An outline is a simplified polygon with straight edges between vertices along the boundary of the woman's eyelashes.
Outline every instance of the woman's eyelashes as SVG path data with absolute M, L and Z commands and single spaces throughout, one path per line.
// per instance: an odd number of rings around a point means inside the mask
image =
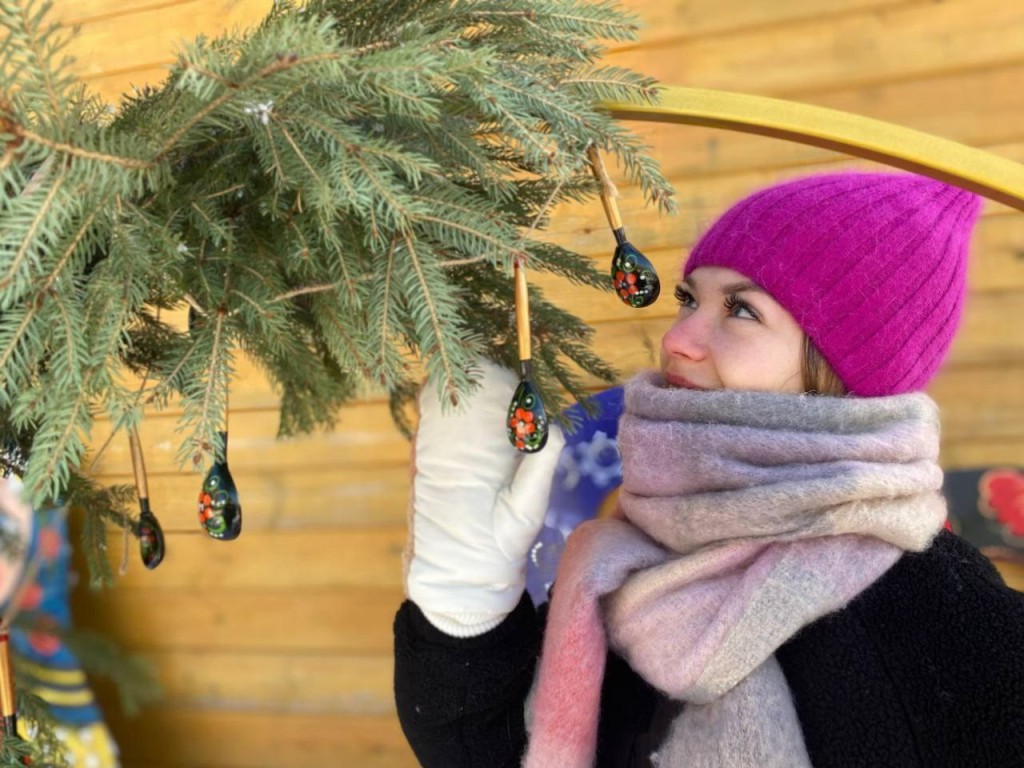
M 688 289 L 681 285 L 677 285 L 674 292 L 675 298 L 680 305 L 688 308 L 695 307 L 696 301 L 692 293 Z
M 731 294 L 725 297 L 725 306 L 728 312 L 735 317 L 745 319 L 760 320 L 760 316 L 753 308 L 750 304 L 739 298 L 737 294 Z
M 761 320 L 759 313 L 747 302 L 740 298 L 737 293 L 732 293 L 725 296 L 723 304 L 727 314 L 742 319 Z M 674 294 L 676 300 L 681 307 L 696 309 L 697 301 L 692 292 L 682 284 L 675 288 Z

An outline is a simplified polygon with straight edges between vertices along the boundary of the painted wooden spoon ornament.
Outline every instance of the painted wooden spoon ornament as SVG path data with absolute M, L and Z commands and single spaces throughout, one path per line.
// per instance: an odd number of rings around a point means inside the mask
M 236 539 L 241 532 L 242 514 L 237 488 L 231 474 L 227 461 L 228 435 L 226 430 L 219 433 L 223 446 L 223 460 L 214 463 L 205 476 L 199 496 L 198 510 L 200 523 L 209 536 L 218 540 L 227 541 Z
M 234 540 L 241 534 L 242 512 L 238 491 L 228 465 L 228 433 L 226 429 L 218 432 L 222 445 L 222 460 L 216 460 L 205 475 L 198 497 L 198 517 L 201 526 L 210 537 L 222 541 Z M 199 321 L 198 312 L 190 305 L 188 321 L 190 333 L 194 331 Z M 227 408 L 225 404 L 225 425 Z
M 515 301 L 521 381 L 516 389 L 509 407 L 507 425 L 507 433 L 510 441 L 517 450 L 527 453 L 536 453 L 543 449 L 548 437 L 548 418 L 542 401 L 532 380 L 531 339 L 527 286 L 524 267 L 521 261 L 522 257 L 517 257 L 514 264 L 515 278 Z
M 133 427 L 128 431 L 131 457 L 140 507 L 140 514 L 136 532 L 140 545 L 140 556 L 145 568 L 152 570 L 161 564 L 165 554 L 165 539 L 158 520 L 150 508 L 148 493 L 148 485 L 144 461 L 137 429 Z
M 624 303 L 635 308 L 648 307 L 656 301 L 660 293 L 660 280 L 652 263 L 627 240 L 615 197 L 616 192 L 596 147 L 590 146 L 587 153 L 593 172 L 600 184 L 602 204 L 617 244 L 612 258 L 611 273 L 614 290 Z

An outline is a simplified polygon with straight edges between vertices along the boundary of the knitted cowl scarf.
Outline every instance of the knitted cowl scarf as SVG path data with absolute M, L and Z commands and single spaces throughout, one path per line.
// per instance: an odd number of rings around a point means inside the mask
M 558 569 L 538 673 L 530 703 L 530 740 L 523 764 L 529 768 L 589 768 L 594 765 L 602 678 L 609 645 L 648 682 L 672 698 L 687 702 L 651 763 L 658 766 L 793 768 L 810 764 L 787 683 L 774 651 L 803 627 L 846 604 L 885 573 L 905 551 L 922 551 L 942 526 L 946 513 L 938 457 L 938 412 L 933 400 L 919 393 L 873 398 L 844 398 L 738 391 L 694 391 L 667 387 L 657 372 L 646 372 L 627 383 L 618 439 L 624 465 L 619 517 L 587 522 L 571 534 Z

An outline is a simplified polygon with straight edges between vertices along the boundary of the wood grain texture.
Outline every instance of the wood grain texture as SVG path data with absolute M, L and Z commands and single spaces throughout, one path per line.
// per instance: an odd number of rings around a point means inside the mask
M 142 652 L 170 648 L 192 652 L 234 652 L 368 654 L 388 653 L 392 645 L 392 619 L 403 598 L 401 587 L 306 588 L 300 591 L 284 587 L 222 588 L 215 582 L 204 579 L 198 584 L 183 589 L 119 588 L 115 594 L 79 595 L 77 615 L 82 626 L 110 631 L 128 647 Z M 282 563 L 278 567 L 299 568 L 302 564 Z
M 316 652 L 283 654 L 266 652 L 184 652 L 171 650 L 146 653 L 143 657 L 159 671 L 159 679 L 167 704 L 200 708 L 238 709 L 336 715 L 340 717 L 363 714 L 394 716 L 393 659 L 390 652 L 375 654 L 340 654 Z
M 72 31 L 78 29 L 68 47 L 68 54 L 75 58 L 75 70 L 87 79 L 108 73 L 172 63 L 183 46 L 200 35 L 217 35 L 233 30 L 241 31 L 258 23 L 273 6 L 273 0 L 180 0 L 176 2 L 135 2 L 128 4 L 105 2 L 82 3 L 77 0 L 72 3 L 56 3 L 52 17 Z
M 247 533 L 262 530 L 279 530 L 390 525 L 405 525 L 410 485 L 410 470 L 405 460 L 393 465 L 381 463 L 371 467 L 351 468 L 343 466 L 252 470 L 246 466 L 231 470 L 242 495 L 244 529 Z M 201 476 L 172 470 L 158 474 L 150 473 L 149 483 L 152 503 L 166 533 L 194 533 L 197 529 L 197 498 Z M 112 474 L 96 476 L 101 482 L 111 484 L 131 484 L 129 475 Z M 309 448 L 300 440 L 294 449 L 301 452 Z
M 373 588 L 401 589 L 401 556 L 405 541 L 405 524 L 335 527 L 320 526 L 290 530 L 245 530 L 246 535 L 231 544 L 211 539 L 194 522 L 188 532 L 171 532 L 167 537 L 166 567 L 147 572 L 138 562 L 131 562 L 127 573 L 117 580 L 118 589 L 194 591 L 199 585 L 212 585 L 217 592 L 261 589 L 292 590 L 298 595 L 314 590 Z M 112 534 L 108 543 L 108 555 L 115 566 L 120 560 L 120 535 Z
M 657 43 L 610 51 L 610 63 L 637 68 L 665 82 L 791 98 L 806 98 L 808 94 L 851 86 L 868 87 L 882 83 L 1019 62 L 1023 44 L 1018 31 L 1024 23 L 1024 6 L 1002 0 L 961 0 L 956 2 L 907 4 L 833 18 L 823 18 L 690 39 L 680 25 L 676 37 L 666 33 Z
M 805 100 L 815 105 L 887 121 L 978 147 L 1011 142 L 1021 137 L 1020 121 L 1024 114 L 1024 93 L 1020 87 L 1024 74 L 1024 65 L 1015 63 L 1010 65 L 941 73 L 918 79 L 902 80 L 865 87 L 838 88 L 809 95 Z M 808 165 L 833 159 L 834 155 L 827 150 L 790 142 L 781 142 L 758 136 L 694 127 L 681 130 L 678 125 L 644 126 L 646 135 L 658 152 L 664 171 L 674 178 L 685 178 L 693 181 L 706 175 L 722 175 L 756 169 L 767 170 Z
M 895 9 L 922 4 L 922 0 L 838 0 L 824 4 L 813 0 L 789 0 L 779 3 L 767 3 L 762 0 L 732 0 L 724 3 L 717 0 L 664 0 L 660 2 L 645 0 L 627 0 L 622 4 L 638 16 L 643 26 L 641 41 L 636 47 L 659 45 L 677 46 L 681 41 L 689 39 L 702 39 L 763 31 L 772 27 L 788 27 L 800 23 L 829 21 L 835 23 L 845 16 L 871 13 L 886 9 Z
M 131 768 L 141 765 L 190 766 L 229 768 L 308 768 L 312 766 L 330 766 L 334 768 L 414 768 L 417 764 L 394 717 L 369 715 L 345 717 L 334 715 L 167 707 L 150 710 L 145 717 L 129 720 L 114 716 L 110 723 L 117 732 L 132 732 L 132 738 L 121 745 L 124 766 Z

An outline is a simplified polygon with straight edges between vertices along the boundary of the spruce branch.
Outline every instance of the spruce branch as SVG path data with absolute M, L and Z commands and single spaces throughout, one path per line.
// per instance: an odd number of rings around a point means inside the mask
M 78 252 L 78 247 L 87 234 L 101 209 L 96 209 L 91 212 L 79 226 L 68 245 L 60 256 L 58 261 L 51 270 L 45 281 L 39 290 L 39 294 L 45 294 L 49 292 L 60 277 L 68 263 Z
M 0 276 L 0 292 L 5 291 L 11 284 L 27 259 L 29 255 L 37 245 L 36 235 L 43 226 L 47 215 L 52 211 L 59 192 L 65 180 L 64 176 L 60 175 L 54 181 L 45 197 L 38 207 L 19 248 L 15 254 L 3 276 Z
M 0 5 L 1 26 L 7 30 L 11 46 L 4 63 L 18 71 L 24 68 L 28 73 L 30 83 L 37 80 L 46 99 L 50 118 L 56 120 L 61 133 L 67 132 L 66 104 L 64 94 L 70 80 L 67 74 L 65 60 L 54 66 L 53 60 L 67 44 L 67 40 L 56 33 L 57 26 L 55 22 L 43 23 L 50 10 L 51 3 L 32 0 L 4 0 Z M 14 57 L 20 53 L 20 63 Z
M 244 349 L 280 392 L 282 435 L 332 423 L 338 408 L 368 382 L 399 402 L 423 369 L 437 378 L 440 397 L 452 401 L 471 387 L 472 363 L 481 353 L 512 362 L 510 266 L 519 258 L 579 285 L 607 287 L 590 259 L 542 240 L 553 205 L 595 202 L 596 187 L 581 157 L 590 143 L 618 158 L 628 181 L 638 184 L 649 202 L 670 209 L 670 190 L 643 145 L 599 107 L 603 98 L 651 101 L 657 93 L 648 77 L 598 63 L 605 41 L 635 39 L 636 21 L 610 2 L 586 0 L 310 0 L 301 13 L 292 2 L 280 2 L 256 30 L 197 41 L 185 50 L 163 84 L 133 93 L 110 118 L 82 94 L 58 57 L 65 37 L 43 21 L 38 0 L 0 0 L 0 19 L 13 28 L 1 60 L 0 98 L 0 181 L 9 195 L 0 201 L 0 403 L 15 426 L 33 433 L 28 470 L 42 494 L 72 480 L 93 413 L 107 412 L 116 432 L 141 420 L 143 408 L 181 400 L 182 463 L 212 459 L 232 373 L 232 354 Z M 544 351 L 534 373 L 547 392 L 581 394 L 575 371 L 606 380 L 613 371 L 591 353 L 584 323 L 550 307 L 534 289 L 535 332 Z M 196 311 L 198 326 L 186 335 L 152 320 L 152 309 L 185 305 Z M 147 373 L 138 392 L 119 382 L 123 365 Z
M 157 700 L 161 693 L 153 665 L 147 660 L 135 655 L 126 656 L 124 649 L 108 638 L 95 632 L 80 630 L 71 630 L 61 633 L 61 639 L 82 662 L 83 669 L 90 674 L 109 679 L 115 684 L 122 710 L 128 715 L 137 714 L 142 707 Z
M 33 454 L 38 453 L 46 458 L 45 462 L 29 461 L 24 480 L 32 498 L 58 498 L 69 481 L 72 467 L 78 466 L 85 451 L 85 436 L 89 431 L 93 420 L 90 408 L 91 392 L 87 389 L 88 379 L 76 390 L 51 387 L 42 418 L 33 443 Z
M 188 456 L 194 466 L 202 466 L 205 457 L 213 453 L 213 447 L 218 444 L 213 438 L 223 425 L 224 418 L 225 396 L 230 375 L 230 358 L 227 348 L 228 341 L 225 326 L 226 312 L 219 308 L 209 316 L 211 328 L 208 341 L 209 349 L 205 381 L 192 381 L 186 392 L 186 409 L 192 410 L 195 432 L 182 448 L 183 455 Z
M 8 322 L 6 327 L 0 325 L 0 370 L 3 374 L 3 382 L 0 386 L 0 407 L 9 405 L 11 398 L 17 394 L 17 388 L 25 382 L 38 356 L 38 345 L 34 345 L 26 336 L 29 328 L 38 316 L 41 305 L 36 301 L 23 308 L 9 310 L 3 315 Z M 10 329 L 10 320 L 17 322 L 17 327 Z
M 220 95 L 203 106 L 173 132 L 158 149 L 155 158 L 158 161 L 164 158 L 178 143 L 182 138 L 218 109 L 237 97 L 240 92 L 244 91 L 260 81 L 296 66 L 299 62 L 297 54 L 294 59 L 290 56 L 279 58 L 242 82 L 234 83 L 217 77 L 215 81 L 222 85 L 224 89 Z M 191 65 L 187 60 L 182 59 L 180 63 L 181 69 L 187 71 Z M 320 61 L 322 57 L 311 57 L 302 62 Z M 205 70 L 199 70 L 203 76 L 209 76 Z M 336 58 L 336 56 L 329 56 L 325 58 Z
M 377 347 L 374 359 L 374 370 L 378 371 L 377 376 L 381 384 L 385 384 L 394 375 L 394 338 L 398 335 L 392 330 L 393 321 L 391 317 L 397 302 L 392 298 L 395 291 L 395 257 L 400 235 L 396 234 L 392 237 L 384 262 L 383 279 L 380 286 L 379 319 L 375 319 L 375 324 L 378 329 Z
M 17 135 L 29 141 L 54 152 L 77 158 L 96 161 L 135 170 L 147 170 L 154 167 L 154 162 L 133 158 L 114 155 L 51 139 L 24 127 L 18 127 Z
M 328 217 L 327 212 L 321 207 L 317 207 L 316 215 L 322 238 L 330 253 L 332 264 L 341 273 L 341 279 L 332 284 L 345 289 L 339 292 L 343 301 L 352 304 L 358 304 L 358 294 L 355 288 L 356 281 L 366 279 L 373 276 L 365 276 L 361 278 L 353 278 L 350 271 L 349 260 L 344 252 L 339 236 L 335 233 L 333 223 Z M 322 286 L 313 286 L 309 288 L 297 288 L 279 295 L 271 299 L 271 304 L 319 291 Z M 324 286 L 323 290 L 330 290 Z
M 422 298 L 421 311 L 425 310 L 429 318 L 429 337 L 432 343 L 433 359 L 438 361 L 436 368 L 441 374 L 438 383 L 439 388 L 452 405 L 457 404 L 459 388 L 456 383 L 460 379 L 450 353 L 449 344 L 451 326 L 445 328 L 440 321 L 441 311 L 438 305 L 438 298 L 432 294 L 430 284 L 425 276 L 424 267 L 413 240 L 407 231 L 402 236 L 406 251 L 416 275 L 419 291 Z M 420 338 L 426 335 L 421 333 Z

